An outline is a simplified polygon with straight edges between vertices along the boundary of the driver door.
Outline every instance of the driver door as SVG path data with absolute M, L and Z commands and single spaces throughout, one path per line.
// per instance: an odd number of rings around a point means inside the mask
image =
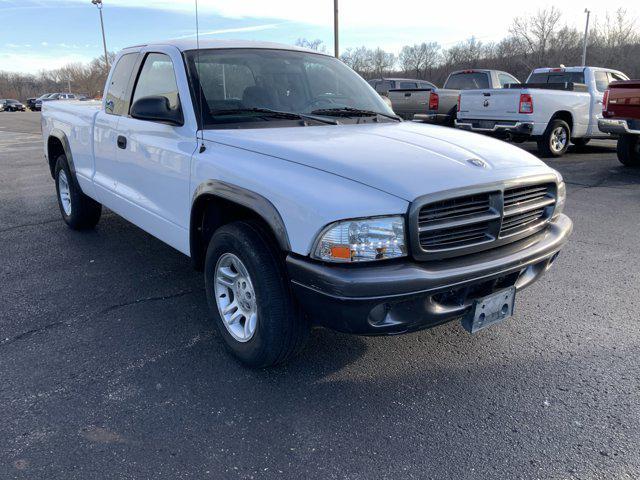
M 150 233 L 185 253 L 189 252 L 188 235 L 191 201 L 189 189 L 191 158 L 197 147 L 196 134 L 197 128 L 188 90 L 186 75 L 183 68 L 176 69 L 183 64 L 177 50 L 169 47 L 164 51 L 142 51 L 143 60 L 133 88 L 131 105 L 141 98 L 152 96 L 165 96 L 172 107 L 182 109 L 184 120 L 183 125 L 172 125 L 155 121 L 135 119 L 130 114 L 119 118 L 116 154 L 118 169 L 116 193 L 123 209 L 127 212 L 125 216 Z

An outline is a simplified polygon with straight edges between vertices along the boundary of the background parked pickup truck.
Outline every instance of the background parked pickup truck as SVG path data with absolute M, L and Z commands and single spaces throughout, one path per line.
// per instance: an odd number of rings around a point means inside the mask
M 428 122 L 442 124 L 453 127 L 456 117 L 457 104 L 459 95 L 462 90 L 471 90 L 495 88 L 501 88 L 508 84 L 519 83 L 518 79 L 506 72 L 494 70 L 475 70 L 465 70 L 452 72 L 448 77 L 442 89 L 435 90 L 429 101 L 427 111 L 420 112 L 414 116 L 414 119 Z
M 619 135 L 617 147 L 618 158 L 625 166 L 640 166 L 640 79 L 630 81 L 616 81 L 611 83 L 604 96 L 603 117 L 599 122 L 599 129 L 603 132 Z
M 396 114 L 405 119 L 411 120 L 416 113 L 424 112 L 428 105 L 430 92 L 434 91 L 437 87 L 433 83 L 423 80 L 399 78 L 383 78 L 370 80 L 369 82 L 380 95 L 389 100 L 391 106 Z
M 541 68 L 533 71 L 525 84 L 513 85 L 509 88 L 487 89 L 461 92 L 457 124 L 458 128 L 510 138 L 516 141 L 523 141 L 530 138 L 538 141 L 538 151 L 542 156 L 553 157 L 563 156 L 571 142 L 582 147 L 592 138 L 609 138 L 598 129 L 598 121 L 602 116 L 603 95 L 612 80 L 628 79 L 622 72 L 598 67 L 563 67 L 559 68 Z

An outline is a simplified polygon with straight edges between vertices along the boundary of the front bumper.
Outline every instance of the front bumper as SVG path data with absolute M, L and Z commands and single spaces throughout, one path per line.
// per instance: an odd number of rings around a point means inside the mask
M 640 135 L 640 120 L 612 119 L 600 119 L 598 122 L 599 130 L 605 133 L 620 135 Z
M 456 128 L 469 131 L 492 134 L 498 136 L 511 136 L 528 137 L 533 134 L 534 124 L 530 122 L 491 120 L 474 120 L 460 119 L 455 121 Z
M 291 255 L 287 259 L 287 267 L 295 295 L 314 324 L 349 333 L 368 335 L 398 334 L 423 329 L 463 317 L 470 309 L 474 300 L 498 290 L 514 286 L 519 290 L 535 282 L 551 265 L 572 231 L 572 222 L 567 216 L 561 215 L 544 230 L 530 237 L 496 249 L 449 260 L 418 263 L 408 259 L 376 265 L 330 265 Z

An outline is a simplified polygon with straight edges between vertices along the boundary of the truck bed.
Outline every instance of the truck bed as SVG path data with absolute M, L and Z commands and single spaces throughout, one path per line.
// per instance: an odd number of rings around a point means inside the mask
M 52 101 L 43 103 L 42 112 L 42 123 L 43 137 L 47 139 L 50 135 L 57 136 L 64 135 L 72 143 L 71 148 L 73 152 L 72 167 L 83 191 L 92 193 L 94 187 L 91 179 L 94 172 L 94 120 L 101 107 L 101 101 Z M 45 155 L 47 146 L 45 143 Z
M 607 107 L 604 113 L 605 118 L 618 118 L 635 119 L 640 120 L 640 80 L 631 80 L 624 82 L 612 82 L 609 86 L 609 95 Z

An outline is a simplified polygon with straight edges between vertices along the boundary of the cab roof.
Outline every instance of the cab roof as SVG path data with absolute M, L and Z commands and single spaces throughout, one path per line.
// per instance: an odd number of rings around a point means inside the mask
M 198 43 L 195 37 L 189 38 L 164 40 L 151 42 L 132 46 L 125 48 L 125 50 L 131 49 L 165 45 L 173 46 L 181 51 L 185 51 L 201 49 L 230 49 L 234 48 L 239 49 L 271 49 L 301 51 L 312 53 L 328 55 L 327 53 L 301 47 L 271 42 L 243 40 L 204 39 L 201 38 Z

